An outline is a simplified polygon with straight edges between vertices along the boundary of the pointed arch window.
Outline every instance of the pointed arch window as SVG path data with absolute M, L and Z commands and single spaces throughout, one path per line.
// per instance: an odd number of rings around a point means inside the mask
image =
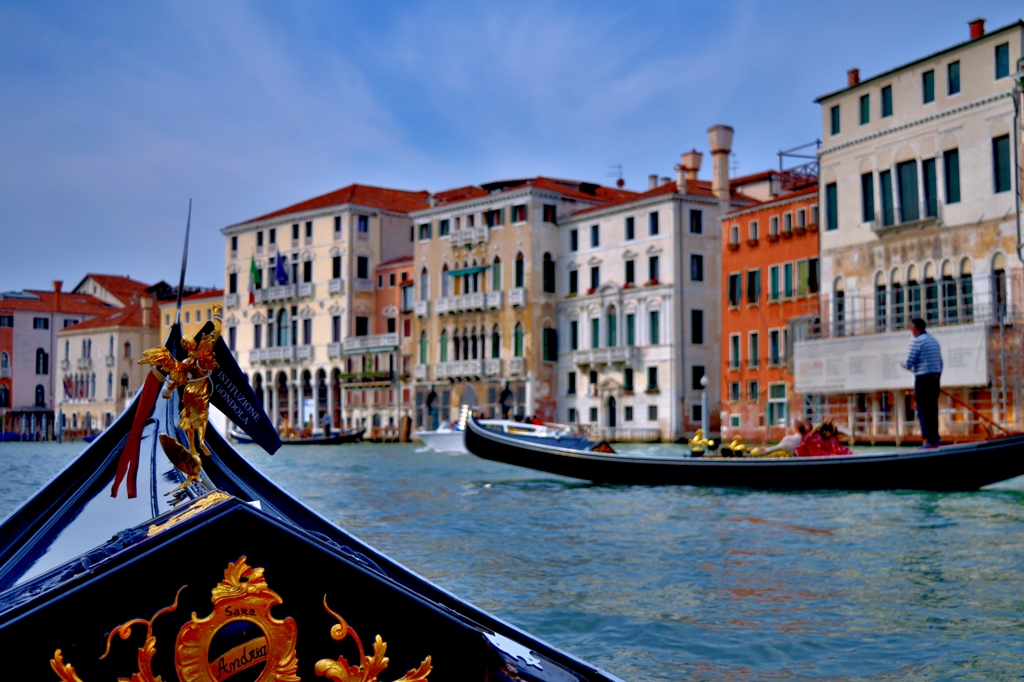
M 35 407 L 46 407 L 45 390 L 42 384 L 35 386 Z
M 840 278 L 835 281 L 834 288 L 834 314 L 835 324 L 834 329 L 835 336 L 845 336 L 846 324 L 845 287 L 843 278 Z
M 887 297 L 888 295 L 886 282 L 884 274 L 880 272 L 876 274 L 875 283 L 875 322 L 876 332 L 885 332 L 887 324 Z
M 906 317 L 905 312 L 906 294 L 902 281 L 902 272 L 898 269 L 894 269 L 892 273 L 891 280 L 892 330 L 899 330 L 904 329 L 906 325 Z
M 419 342 L 419 358 L 420 364 L 426 364 L 428 360 L 428 340 L 425 330 L 421 334 Z
M 429 301 L 429 276 L 427 268 L 423 267 L 421 271 L 420 280 L 420 301 Z
M 10 367 L 10 359 L 8 353 L 5 351 L 0 351 L 0 370 L 8 370 Z
M 36 358 L 35 373 L 38 375 L 47 375 L 49 372 L 49 362 L 48 353 L 42 348 L 38 348 L 36 352 Z
M 450 294 L 450 289 L 448 271 L 448 267 L 446 263 L 442 268 L 441 277 L 441 297 L 448 297 Z
M 124 358 L 129 359 L 132 357 L 131 352 L 131 341 L 126 341 L 123 346 L 124 352 Z
M 556 288 L 555 263 L 550 253 L 546 252 L 543 255 L 543 293 L 555 293 Z
M 992 259 L 992 279 L 991 288 L 993 293 L 992 297 L 994 308 L 994 321 L 998 324 L 1006 319 L 1008 299 L 1005 257 L 1002 253 L 997 253 Z
M 278 346 L 286 346 L 290 345 L 290 336 L 291 326 L 289 323 L 289 315 L 287 309 L 283 308 L 278 312 L 277 327 L 278 334 L 277 343 Z
M 492 268 L 492 282 L 491 291 L 499 291 L 502 289 L 501 266 L 501 261 L 499 256 L 495 256 Z
M 7 385 L 0 385 L 0 407 L 10 407 L 10 391 Z
M 953 271 L 953 264 L 949 261 L 945 261 L 942 266 L 941 293 L 942 316 L 944 324 L 956 324 L 959 320 L 959 316 L 957 296 L 957 288 Z
M 113 376 L 112 372 L 108 372 L 106 397 L 109 399 L 113 397 Z
M 520 288 L 525 286 L 525 261 L 522 252 L 518 252 L 516 257 L 515 266 L 515 287 Z
M 491 336 L 491 358 L 499 358 L 500 356 L 501 341 L 499 328 L 497 324 L 492 327 Z
M 448 362 L 448 334 L 447 330 L 442 330 L 440 337 L 439 354 L 439 362 Z
M 517 323 L 514 330 L 514 357 L 523 357 L 524 349 L 524 332 L 522 323 Z
M 972 263 L 969 258 L 965 258 L 961 261 L 960 280 L 960 300 L 962 316 L 964 322 L 971 322 L 973 319 L 973 294 Z

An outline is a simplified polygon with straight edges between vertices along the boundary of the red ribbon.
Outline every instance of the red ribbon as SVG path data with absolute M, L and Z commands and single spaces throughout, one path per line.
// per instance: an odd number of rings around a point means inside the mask
M 131 429 L 122 451 L 111 493 L 111 497 L 116 497 L 121 481 L 128 476 L 126 485 L 129 499 L 135 498 L 137 494 L 137 480 L 142 432 L 145 425 L 151 414 L 163 382 L 150 371 L 147 376 L 142 389 L 136 403 L 136 410 Z

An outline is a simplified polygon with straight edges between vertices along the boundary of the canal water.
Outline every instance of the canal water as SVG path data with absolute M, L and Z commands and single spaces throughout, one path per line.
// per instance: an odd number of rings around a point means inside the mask
M 460 455 L 435 454 L 415 445 L 360 444 L 335 447 L 284 447 L 274 458 L 248 446 L 242 452 L 276 481 L 325 516 L 435 582 L 483 608 L 627 680 L 883 680 L 1013 680 L 1024 678 L 1024 477 L 975 493 L 773 493 L 718 489 L 595 486 Z M 7 514 L 72 457 L 82 444 L 0 444 L 0 518 Z

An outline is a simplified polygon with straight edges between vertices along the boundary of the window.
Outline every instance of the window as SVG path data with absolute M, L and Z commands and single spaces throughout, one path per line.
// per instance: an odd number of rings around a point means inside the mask
M 412 336 L 412 319 L 404 319 L 403 322 L 403 336 L 408 338 Z
M 45 394 L 45 389 L 41 384 L 36 386 L 35 391 L 35 407 L 46 407 Z M 94 385 L 95 381 L 93 376 L 93 394 L 94 392 Z
M 634 392 L 634 372 L 632 368 L 626 367 L 623 374 L 624 380 L 624 391 L 630 392 Z
M 655 422 L 658 420 L 658 412 L 657 405 L 648 405 L 647 412 L 648 421 Z
M 368 225 L 369 217 L 365 215 L 358 215 L 357 218 L 357 231 L 360 233 L 368 233 Z
M 653 284 L 657 283 L 659 279 L 659 256 L 649 256 L 649 282 Z
M 703 310 L 697 309 L 693 309 L 691 312 L 691 343 L 695 345 L 700 345 L 704 343 L 704 319 Z
M 702 234 L 702 210 L 691 209 L 689 213 L 689 232 L 692 234 Z
M 357 278 L 364 279 L 368 279 L 369 262 L 369 258 L 364 256 L 357 256 Z
M 238 237 L 236 236 L 232 236 L 231 241 L 231 251 L 233 252 L 237 252 L 238 248 Z
M 557 330 L 553 328 L 544 328 L 542 331 L 542 344 L 543 360 L 547 362 L 555 362 L 557 359 Z
M 1003 135 L 992 139 L 994 184 L 994 191 L 998 193 L 1011 190 L 1010 157 L 1009 135 Z
M 590 233 L 591 237 L 590 242 L 591 247 L 595 247 L 599 246 L 599 225 L 592 225 L 590 229 Z
M 886 170 L 881 172 L 879 176 L 881 193 L 882 223 L 885 226 L 892 226 L 895 222 L 895 215 L 894 200 L 891 176 L 891 171 Z
M 926 217 L 933 217 L 937 216 L 937 191 L 936 162 L 934 158 L 922 160 L 922 168 L 924 196 L 924 209 Z
M 811 217 L 810 221 L 812 225 L 819 225 L 819 210 L 817 204 L 811 206 Z
M 426 364 L 428 360 L 428 339 L 425 331 L 421 332 L 419 347 L 419 364 Z
M 271 228 L 269 231 L 269 243 L 271 244 L 275 244 L 276 242 L 276 228 Z
M 551 205 L 545 204 L 543 207 L 543 221 L 547 223 L 556 224 L 557 222 L 557 209 L 556 205 Z
M 613 307 L 608 310 L 606 318 L 607 343 L 608 347 L 614 347 L 619 346 L 617 332 L 617 314 L 615 308 Z
M 594 266 L 590 268 L 590 289 L 596 290 L 599 285 L 600 281 L 599 270 L 599 266 Z
M 838 206 L 837 187 L 836 183 L 831 183 L 826 186 L 826 207 L 827 219 L 826 230 L 836 230 L 838 227 Z
M 770 289 L 769 294 L 769 300 L 775 301 L 779 300 L 780 296 L 779 265 L 774 265 L 769 267 L 769 285 Z
M 13 328 L 13 315 L 0 315 L 0 328 L 6 327 L 7 328 Z
M 47 375 L 49 371 L 48 353 L 40 347 L 36 352 L 35 371 L 36 375 Z
M 760 271 L 759 269 L 749 270 L 747 274 L 747 298 L 749 304 L 759 304 L 761 282 Z
M 876 278 L 875 309 L 875 327 L 876 332 L 885 332 L 887 325 L 887 303 L 888 297 L 884 273 L 877 273 Z
M 624 421 L 628 422 L 632 422 L 634 418 L 633 406 L 624 406 Z
M 805 228 L 807 223 L 806 222 L 806 209 L 797 209 L 797 222 L 796 224 L 797 228 Z
M 377 285 L 378 289 L 382 289 L 383 287 L 383 274 L 378 274 L 378 281 Z
M 757 242 L 759 239 L 759 224 L 757 220 L 751 221 L 748 225 L 748 236 L 749 240 Z
M 635 315 L 631 313 L 626 315 L 626 345 L 631 346 L 635 346 Z
M 393 272 L 389 274 L 389 285 L 388 283 L 389 288 L 393 288 L 395 286 L 396 282 L 396 274 Z
M 427 240 L 431 239 L 431 223 L 425 223 L 419 225 L 419 240 Z
M 595 407 L 591 407 L 589 410 L 589 421 L 595 423 L 598 421 L 598 409 Z
M 794 294 L 793 283 L 793 263 L 785 263 L 783 266 L 783 290 L 785 299 L 792 298 Z
M 131 350 L 131 343 L 127 340 L 123 345 L 123 353 L 124 353 L 123 357 L 127 359 L 131 359 L 132 355 Z
M 525 286 L 525 261 L 522 253 L 520 251 L 517 255 L 515 263 L 515 287 L 520 288 Z
M 995 78 L 1000 79 L 1009 75 L 1009 43 L 1004 43 L 996 46 L 994 55 L 995 59 Z
M 730 382 L 729 387 L 729 399 L 732 401 L 740 401 L 740 382 Z M 736 418 L 732 426 L 739 426 L 738 418 Z
M 575 408 L 568 408 L 567 415 L 569 423 L 576 423 L 577 414 Z
M 237 328 L 233 326 L 228 328 L 228 346 L 231 351 L 235 351 L 237 336 Z
M 312 282 L 312 261 L 303 261 L 303 282 L 308 283 Z
M 730 230 L 730 243 L 738 246 L 740 239 L 740 230 L 738 225 L 733 225 Z
M 660 312 L 655 310 L 656 311 L 650 311 L 649 316 L 649 345 L 660 345 L 660 330 L 659 326 L 660 322 Z
M 448 360 L 449 342 L 447 330 L 442 330 L 440 335 L 439 352 L 439 362 L 447 362 Z M 456 337 L 456 351 L 458 351 L 458 337 Z
M 44 330 L 49 329 L 49 318 L 43 317 L 35 317 L 33 320 L 33 329 Z
M 810 261 L 805 259 L 796 262 L 796 296 L 806 296 L 810 291 Z
M 728 285 L 728 298 L 730 307 L 738 307 L 741 295 L 741 276 L 739 273 L 729 274 Z
M 578 270 L 569 270 L 569 294 L 578 294 Z
M 700 423 L 702 420 L 702 404 L 692 404 L 691 407 L 691 421 L 695 423 Z
M 659 234 L 659 213 L 655 211 L 649 214 L 649 235 L 653 236 Z
M 647 391 L 654 391 L 658 390 L 658 367 L 647 367 Z
M 262 325 L 258 324 L 254 324 L 253 329 L 254 334 L 253 337 L 253 348 L 257 349 L 261 348 L 262 344 Z
M 752 402 L 757 402 L 759 399 L 759 383 L 756 379 L 748 382 L 747 399 Z
M 769 236 L 775 236 L 779 234 L 779 220 L 777 216 L 772 216 L 769 220 Z
M 934 90 L 934 70 L 930 70 L 922 73 L 922 89 L 923 103 L 927 104 L 933 102 L 935 97 Z
M 901 223 L 914 221 L 920 219 L 920 212 L 918 204 L 918 185 L 917 162 L 913 160 L 897 163 L 897 177 L 900 206 L 899 211 Z
M 945 192 L 945 202 L 948 204 L 960 202 L 960 184 L 959 161 L 958 149 L 947 150 L 943 154 L 944 186 Z
M 297 223 L 292 225 L 292 241 L 298 241 L 299 237 L 299 224 Z
M 886 86 L 881 89 L 881 114 L 882 118 L 891 116 L 893 113 L 892 90 L 892 86 Z
M 831 106 L 830 113 L 830 128 L 832 136 L 840 134 L 840 109 L 839 105 Z
M 495 227 L 503 224 L 504 210 L 502 209 L 495 209 L 484 212 L 483 214 L 485 225 L 488 227 Z
M 578 251 L 578 230 L 573 228 L 570 232 L 570 251 Z
M 499 257 L 496 255 L 492 267 L 492 291 L 500 291 L 502 288 L 502 279 L 501 262 Z
M 331 319 L 331 343 L 337 343 L 341 341 L 341 319 L 340 315 L 334 315 Z
M 444 219 L 439 221 L 438 228 L 439 226 L 438 232 L 439 236 L 446 236 L 450 234 L 450 219 Z
M 950 63 L 947 67 L 947 95 L 953 95 L 960 93 L 960 64 L 958 60 Z
M 337 279 L 341 278 L 341 256 L 333 256 L 332 259 L 332 278 Z
M 860 124 L 863 125 L 870 123 L 870 94 L 865 94 L 860 97 Z
M 576 394 L 577 390 L 576 385 L 576 372 L 570 370 L 567 374 L 567 393 L 571 395 Z
M 600 322 L 599 318 L 595 317 L 591 319 L 591 330 L 590 347 L 595 349 L 600 347 Z
M 10 407 L 10 389 L 5 385 L 0 385 L 0 407 Z
M 525 204 L 521 204 L 512 206 L 511 211 L 512 223 L 526 222 L 527 218 L 527 208 Z
M 522 323 L 517 323 L 514 329 L 513 348 L 515 358 L 516 357 L 523 357 L 524 347 L 524 333 Z
M 730 334 L 730 353 L 729 360 L 731 369 L 738 369 L 740 365 L 740 334 Z
M 773 384 L 769 384 L 769 390 L 767 410 L 767 421 L 770 426 L 786 426 L 788 423 L 788 404 L 786 400 L 786 384 L 782 383 L 777 383 Z
M 369 333 L 369 318 L 365 317 L 355 317 L 355 336 L 367 336 Z
M 341 232 L 341 227 L 342 223 L 341 216 L 334 216 L 334 232 L 336 236 Z
M 633 216 L 625 218 L 625 240 L 633 240 L 635 237 L 635 220 Z
M 555 263 L 550 253 L 543 253 L 543 293 L 555 293 L 556 289 L 555 276 Z
M 759 332 L 750 332 L 748 338 L 748 368 L 755 368 L 759 367 Z
M 237 273 L 230 273 L 228 277 L 228 294 L 237 294 Z
M 311 240 L 313 236 L 313 225 L 312 221 L 307 221 L 305 224 L 305 236 L 307 240 Z
M 701 380 L 706 374 L 704 365 L 693 365 L 691 368 L 691 390 L 698 391 L 705 389 L 701 384 Z
M 869 172 L 861 175 L 862 211 L 862 222 L 871 222 L 875 219 L 874 202 L 874 192 L 873 173 Z
M 570 350 L 578 350 L 578 340 L 579 324 L 578 320 L 571 320 L 570 323 Z
M 778 365 L 781 363 L 780 340 L 780 330 L 774 329 L 769 331 L 769 365 Z
M 257 248 L 258 250 L 262 249 L 263 245 L 263 238 L 264 234 L 263 231 L 259 231 L 256 233 L 257 241 Z
M 691 281 L 696 281 L 698 282 L 703 281 L 703 257 L 699 254 L 691 254 L 690 261 Z
M 630 285 L 635 284 L 635 260 L 625 260 L 625 283 Z

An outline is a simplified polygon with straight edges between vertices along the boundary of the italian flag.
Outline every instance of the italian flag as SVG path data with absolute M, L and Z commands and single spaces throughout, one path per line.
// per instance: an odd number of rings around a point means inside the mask
M 252 257 L 250 269 L 249 288 L 249 305 L 253 305 L 255 302 L 255 290 L 260 287 L 261 281 L 260 271 L 257 267 L 253 255 Z

